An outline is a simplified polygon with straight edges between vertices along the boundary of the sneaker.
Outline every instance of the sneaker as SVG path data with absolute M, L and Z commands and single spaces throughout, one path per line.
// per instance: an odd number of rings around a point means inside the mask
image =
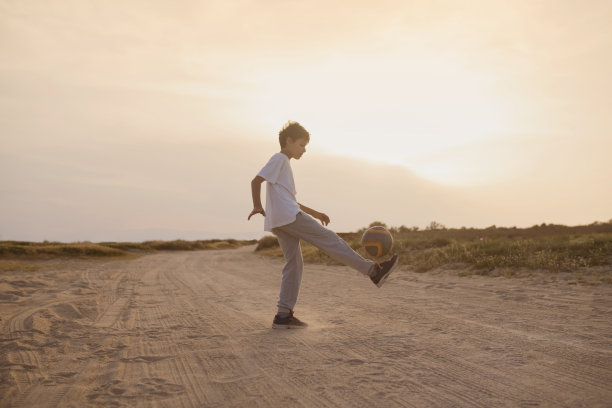
M 395 253 L 391 259 L 380 264 L 376 264 L 376 270 L 375 275 L 370 277 L 372 281 L 377 287 L 381 287 L 386 280 L 397 265 L 399 256 Z
M 273 325 L 272 327 L 275 329 L 299 329 L 306 328 L 308 325 L 304 322 L 300 321 L 300 320 L 293 316 L 293 311 L 291 311 L 289 316 L 285 317 L 281 317 L 277 314 L 274 318 Z

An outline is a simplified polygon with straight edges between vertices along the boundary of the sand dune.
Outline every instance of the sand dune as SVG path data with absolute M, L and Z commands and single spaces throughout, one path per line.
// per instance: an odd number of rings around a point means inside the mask
M 561 282 L 543 283 L 535 278 L 458 277 L 452 274 L 417 274 L 400 269 L 381 290 L 346 267 L 307 265 L 297 315 L 312 326 L 306 330 L 271 330 L 282 264 L 253 255 L 251 247 L 238 250 L 160 253 L 133 260 L 109 261 L 45 261 L 39 271 L 0 273 L 0 407 L 286 407 L 611 407 L 612 399 L 612 285 L 571 285 Z

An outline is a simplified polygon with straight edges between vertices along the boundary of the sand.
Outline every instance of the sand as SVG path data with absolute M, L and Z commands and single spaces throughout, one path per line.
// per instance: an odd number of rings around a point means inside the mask
M 0 273 L 0 407 L 483 407 L 612 407 L 612 284 L 594 286 L 542 280 L 536 277 L 498 278 L 440 273 L 419 274 L 400 268 L 380 290 L 367 279 L 343 266 L 307 265 L 296 315 L 311 324 L 307 330 L 271 330 L 280 277 L 281 262 L 259 257 L 250 246 L 238 250 L 158 253 L 131 260 L 98 260 L 44 261 L 38 271 Z

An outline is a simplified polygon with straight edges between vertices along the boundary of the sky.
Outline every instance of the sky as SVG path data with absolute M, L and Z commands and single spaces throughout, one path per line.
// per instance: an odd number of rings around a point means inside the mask
M 434 221 L 449 227 L 528 226 L 544 223 L 579 225 L 612 219 L 612 78 L 612 1 L 517 0 L 416 1 L 170 0 L 21 0 L 0 2 L 0 240 L 63 241 L 138 241 L 156 239 L 258 238 L 264 235 L 262 217 L 246 220 L 252 208 L 250 181 L 278 149 L 278 132 L 288 120 L 299 121 L 312 135 L 305 156 L 292 162 L 299 202 L 329 215 L 333 231 L 352 232 L 379 220 L 391 226 L 425 227 Z

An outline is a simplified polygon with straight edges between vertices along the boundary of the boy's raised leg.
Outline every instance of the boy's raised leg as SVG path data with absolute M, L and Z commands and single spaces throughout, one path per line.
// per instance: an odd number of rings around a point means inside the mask
M 292 223 L 279 228 L 281 230 L 295 237 L 302 239 L 307 242 L 322 250 L 335 260 L 352 268 L 367 276 L 371 276 L 375 273 L 374 268 L 374 263 L 365 259 L 358 254 L 343 240 L 334 232 L 324 227 L 311 217 L 301 212 L 296 215 L 296 221 Z

